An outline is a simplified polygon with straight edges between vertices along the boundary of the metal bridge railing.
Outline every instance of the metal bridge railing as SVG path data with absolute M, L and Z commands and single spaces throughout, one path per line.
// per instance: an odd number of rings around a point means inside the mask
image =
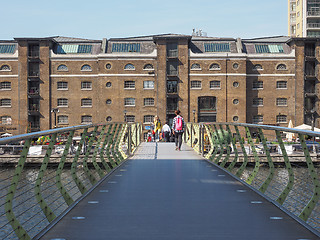
M 10 147 L 12 143 L 23 142 L 20 156 L 0 155 L 1 172 L 0 177 L 0 239 L 31 239 L 46 227 L 80 198 L 84 196 L 109 173 L 124 161 L 132 154 L 140 143 L 141 137 L 141 124 L 112 123 L 112 124 L 84 125 L 50 130 L 0 139 L 0 145 Z M 43 153 L 38 151 L 38 155 L 30 155 L 34 150 L 39 150 Z
M 272 126 L 251 124 L 219 123 L 210 123 L 196 124 L 188 123 L 186 130 L 186 141 L 188 145 L 192 146 L 194 150 L 201 154 L 210 161 L 224 169 L 254 188 L 285 211 L 308 227 L 310 226 L 317 231 L 320 231 L 320 183 L 319 179 L 320 173 L 320 144 L 314 141 L 316 138 L 320 137 L 320 132 L 317 132 Z M 288 137 L 291 141 L 287 141 Z

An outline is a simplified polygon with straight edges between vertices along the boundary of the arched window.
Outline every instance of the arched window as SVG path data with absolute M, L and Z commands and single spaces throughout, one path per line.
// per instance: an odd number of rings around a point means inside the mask
M 253 70 L 263 70 L 262 65 L 258 64 L 257 64 L 253 66 Z
M 81 71 L 92 71 L 92 70 L 91 66 L 86 64 L 87 65 L 84 65 L 81 67 Z
M 154 70 L 154 68 L 152 64 L 146 64 L 143 69 L 146 70 Z
M 135 70 L 135 66 L 132 64 L 128 64 L 126 65 L 125 65 L 124 69 L 127 70 Z
M 287 68 L 288 67 L 284 64 L 279 64 L 276 69 L 279 70 L 286 70 Z
M 57 69 L 59 71 L 68 71 L 68 67 L 65 65 L 62 64 L 58 66 Z
M 195 63 L 191 65 L 191 70 L 201 70 L 201 68 L 200 64 L 196 63 Z
M 9 65 L 3 65 L 0 67 L 0 71 L 11 71 L 11 69 Z
M 215 63 L 214 63 L 210 65 L 209 70 L 220 70 L 221 69 L 219 64 Z

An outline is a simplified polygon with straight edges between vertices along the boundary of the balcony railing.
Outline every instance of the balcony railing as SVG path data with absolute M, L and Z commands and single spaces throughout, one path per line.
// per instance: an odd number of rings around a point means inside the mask
M 307 14 L 307 16 L 320 16 L 320 11 L 308 11 Z
M 167 106 L 167 111 L 174 111 L 178 109 L 178 104 L 176 103 L 170 103 L 172 104 L 168 103 Z
M 30 88 L 28 92 L 29 95 L 32 96 L 38 96 L 39 94 L 39 89 L 37 88 Z
M 308 23 L 307 26 L 309 28 L 320 28 L 320 23 Z
M 29 77 L 39 77 L 40 76 L 40 72 L 38 71 L 30 71 L 28 74 Z
M 172 85 L 168 84 L 167 87 L 167 93 L 177 93 L 177 85 Z
M 178 71 L 176 70 L 168 70 L 167 72 L 167 76 L 170 77 L 177 77 L 178 75 Z
M 40 52 L 38 51 L 29 51 L 28 56 L 30 58 L 39 58 L 40 54 Z

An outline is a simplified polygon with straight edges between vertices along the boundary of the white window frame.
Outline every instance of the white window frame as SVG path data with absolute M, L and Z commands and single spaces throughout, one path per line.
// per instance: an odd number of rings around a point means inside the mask
M 220 64 L 216 63 L 212 63 L 209 67 L 209 70 L 214 71 L 221 70 L 221 68 Z M 214 68 L 213 67 L 213 66 L 218 66 Z
M 253 116 L 252 120 L 253 124 L 256 124 L 263 123 L 263 115 L 256 115 L 254 116 Z
M 143 69 L 143 70 L 150 71 L 154 70 L 154 68 L 152 64 L 146 64 Z
M 287 89 L 287 86 L 288 82 L 284 80 L 282 81 L 277 81 L 276 84 L 276 89 Z M 283 84 L 284 82 L 286 86 L 284 87 L 278 87 L 281 86 Z
M 252 104 L 253 107 L 258 107 L 263 106 L 263 98 L 254 98 Z
M 211 81 L 210 80 L 209 85 L 210 89 L 221 89 L 221 81 L 215 80 Z M 219 83 L 219 87 L 214 86 L 213 87 L 214 83 Z
M 12 102 L 11 99 L 5 98 L 4 99 L 0 99 L 0 107 L 11 107 L 12 106 Z
M 12 86 L 11 82 L 7 81 L 2 81 L 4 82 L 0 82 L 0 90 L 7 91 L 11 90 L 11 86 Z
M 201 65 L 197 63 L 193 63 L 190 68 L 192 70 L 196 71 L 199 70 L 197 71 L 201 70 Z
M 147 80 L 143 82 L 143 89 L 154 89 L 154 81 L 152 80 Z M 152 82 L 152 87 L 149 87 L 151 82 Z M 148 85 L 148 87 L 145 86 Z M 149 84 L 146 84 L 147 83 Z
M 144 115 L 143 119 L 143 123 L 145 124 L 149 124 L 153 123 L 154 117 L 154 115 Z
M 135 70 L 135 66 L 133 64 L 129 63 L 130 64 L 126 64 L 124 68 L 124 70 L 132 71 Z
M 57 123 L 60 124 L 68 124 L 69 123 L 68 120 L 68 116 L 66 115 L 59 115 L 57 118 Z
M 82 64 L 81 71 L 92 71 L 92 67 L 88 64 L 84 64 L 83 66 Z
M 12 120 L 11 116 L 1 116 L 0 118 L 1 120 L 0 124 L 7 125 L 11 125 L 12 124 Z
M 128 81 L 124 81 L 124 89 L 135 89 L 135 81 L 130 80 Z
M 279 106 L 287 106 L 287 98 L 277 98 L 276 101 L 276 105 Z
M 155 104 L 154 98 L 144 98 L 144 106 L 154 106 Z
M 81 116 L 81 124 L 91 124 L 92 122 L 92 116 L 88 115 L 83 115 L 85 116 Z
M 135 121 L 135 116 L 133 115 L 126 115 L 126 122 L 129 123 L 134 123 Z
M 81 101 L 81 107 L 92 107 L 93 103 L 92 104 L 92 99 L 90 98 L 82 98 Z
M 127 106 L 135 106 L 135 98 L 125 98 L 124 101 L 124 105 Z
M 92 82 L 90 81 L 82 81 L 81 84 L 81 90 L 92 90 Z
M 264 89 L 263 88 L 263 81 L 253 81 L 252 86 L 252 90 Z M 262 86 L 262 87 L 260 86 L 261 84 Z
M 59 81 L 58 83 L 57 81 L 57 90 L 68 90 L 68 82 L 63 81 Z M 59 86 L 59 84 L 63 85 L 63 86 Z M 65 88 L 64 84 L 65 85 L 67 86 Z
M 64 72 L 68 71 L 68 67 L 64 64 L 60 64 L 57 68 L 57 71 L 63 71 L 61 72 L 66 71 Z
M 66 98 L 58 98 L 57 101 L 57 107 L 68 107 L 68 99 Z
M 279 123 L 287 123 L 287 115 L 277 115 L 276 118 L 276 122 Z
M 197 80 L 193 80 L 192 82 L 191 80 L 190 87 L 192 89 L 202 89 L 202 81 Z

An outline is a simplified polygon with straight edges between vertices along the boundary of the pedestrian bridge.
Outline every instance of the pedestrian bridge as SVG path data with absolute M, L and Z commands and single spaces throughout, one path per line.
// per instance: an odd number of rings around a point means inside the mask
M 317 154 L 312 152 L 318 147 L 305 141 L 306 136 L 315 137 L 317 133 L 309 131 L 294 130 L 268 126 L 244 124 L 188 124 L 182 151 L 175 151 L 174 143 L 155 142 L 149 143 L 141 142 L 141 124 L 128 124 L 117 124 L 80 126 L 6 138 L 0 141 L 1 145 L 11 142 L 24 140 L 24 146 L 20 156 L 2 155 L 1 190 L 1 239 L 175 239 L 320 239 L 319 174 Z M 28 153 L 36 137 L 50 135 L 49 144 L 44 146 L 45 154 L 33 156 Z M 288 154 L 288 146 L 283 141 L 283 132 L 289 132 L 298 135 L 301 142 L 293 144 L 296 149 Z M 70 152 L 75 134 L 81 136 L 74 153 Z M 56 153 L 58 140 L 64 147 L 62 153 Z M 258 131 L 257 141 L 252 137 L 254 129 Z M 278 141 L 271 143 L 266 141 L 266 136 Z M 273 152 L 273 145 L 278 145 L 279 151 Z

